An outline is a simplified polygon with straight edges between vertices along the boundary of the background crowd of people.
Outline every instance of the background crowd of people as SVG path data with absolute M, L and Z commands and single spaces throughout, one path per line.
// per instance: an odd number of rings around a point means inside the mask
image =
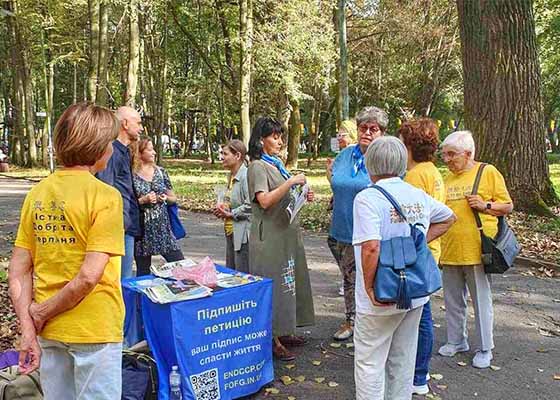
M 496 235 L 497 217 L 509 214 L 514 209 L 501 173 L 491 165 L 485 166 L 478 188 L 472 189 L 481 163 L 475 161 L 475 143 L 469 131 L 452 132 L 440 146 L 437 123 L 426 118 L 404 122 L 393 137 L 386 134 L 390 116 L 379 107 L 365 107 L 353 120 L 343 121 L 337 137 L 342 150 L 334 160 L 328 160 L 326 173 L 332 188 L 332 215 L 328 244 L 342 275 L 346 318 L 332 337 L 342 341 L 354 336 L 356 395 L 358 399 L 410 399 L 413 393 L 426 394 L 434 336 L 429 296 L 412 299 L 411 307 L 404 309 L 377 299 L 374 288 L 382 241 L 408 235 L 409 224 L 417 224 L 425 235 L 433 257 L 442 269 L 447 325 L 447 342 L 438 353 L 448 357 L 469 350 L 466 328 L 466 294 L 468 289 L 473 301 L 477 334 L 473 367 L 489 368 L 494 345 L 492 340 L 493 318 L 490 279 L 482 267 L 480 238 L 474 213 L 479 215 L 487 236 Z M 169 219 L 168 206 L 177 201 L 168 173 L 156 164 L 152 140 L 140 137 L 143 128 L 139 113 L 125 106 L 114 112 L 85 102 L 68 107 L 55 127 L 55 149 L 60 168 L 33 188 L 25 199 L 9 272 L 10 293 L 22 330 L 20 369 L 27 373 L 39 367 L 46 398 L 84 398 L 109 399 L 120 398 L 121 378 L 120 371 L 124 313 L 120 279 L 133 276 L 133 259 L 139 276 L 150 273 L 151 256 L 162 255 L 168 262 L 184 259 Z M 226 264 L 236 270 L 273 279 L 273 354 L 278 360 L 288 361 L 296 358 L 289 347 L 305 345 L 307 338 L 296 335 L 296 328 L 315 324 L 311 284 L 299 221 L 285 211 L 307 183 L 305 174 L 291 175 L 281 160 L 283 124 L 270 117 L 261 117 L 254 123 L 248 149 L 237 139 L 223 146 L 223 167 L 229 172 L 223 198 L 217 203 L 213 214 L 224 222 Z M 449 173 L 444 180 L 434 163 L 439 148 Z M 406 215 L 401 217 L 389 200 L 375 187 L 380 187 L 397 201 Z M 314 192 L 306 187 L 306 201 L 314 201 Z

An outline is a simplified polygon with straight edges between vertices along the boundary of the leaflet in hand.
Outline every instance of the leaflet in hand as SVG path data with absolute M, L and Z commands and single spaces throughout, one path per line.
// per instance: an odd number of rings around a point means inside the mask
M 309 191 L 309 185 L 304 185 L 299 189 L 295 189 L 295 194 L 292 194 L 292 198 L 289 205 L 286 209 L 288 215 L 290 219 L 290 225 L 294 221 L 301 208 L 306 204 L 307 200 L 307 195 Z

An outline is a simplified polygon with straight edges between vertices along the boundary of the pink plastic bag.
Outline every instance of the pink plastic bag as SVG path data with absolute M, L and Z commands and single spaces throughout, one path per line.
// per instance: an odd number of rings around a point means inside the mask
M 174 279 L 181 280 L 185 280 L 183 279 L 191 280 L 197 283 L 197 284 L 213 288 L 217 286 L 217 272 L 214 264 L 210 257 L 205 257 L 201 262 L 194 266 L 188 267 L 180 267 L 173 269 L 172 274 Z

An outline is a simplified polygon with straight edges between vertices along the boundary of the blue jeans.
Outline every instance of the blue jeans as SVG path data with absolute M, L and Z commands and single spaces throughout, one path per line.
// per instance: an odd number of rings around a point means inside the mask
M 429 366 L 431 358 L 434 339 L 433 324 L 430 300 L 423 307 L 419 328 L 417 352 L 416 357 L 414 381 L 414 386 L 421 386 L 427 383 L 426 378 L 429 371 Z
M 132 268 L 134 257 L 134 246 L 135 240 L 134 236 L 129 235 L 125 233 L 125 255 L 121 257 L 121 279 L 130 278 L 134 276 L 133 273 Z

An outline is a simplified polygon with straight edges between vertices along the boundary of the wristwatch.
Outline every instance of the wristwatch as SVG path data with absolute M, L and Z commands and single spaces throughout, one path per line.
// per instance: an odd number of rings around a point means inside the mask
M 486 210 L 491 210 L 492 208 L 492 204 L 489 202 L 487 202 L 486 205 Z

